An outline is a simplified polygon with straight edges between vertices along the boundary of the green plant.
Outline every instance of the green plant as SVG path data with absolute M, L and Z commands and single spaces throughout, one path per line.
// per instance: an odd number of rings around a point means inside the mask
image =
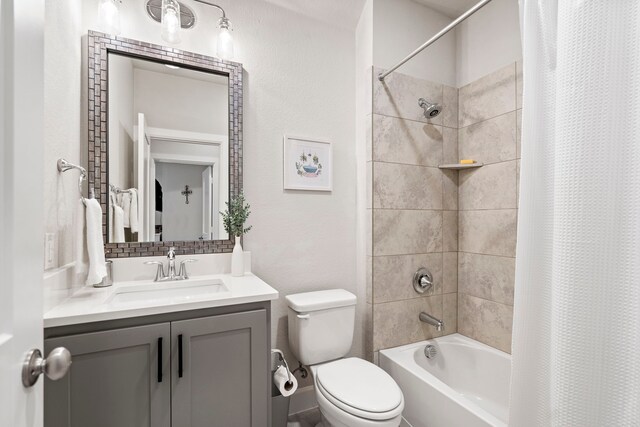
M 239 195 L 231 197 L 230 201 L 225 203 L 227 207 L 226 212 L 220 212 L 226 232 L 231 236 L 241 236 L 251 230 L 252 226 L 244 228 L 244 225 L 251 212 L 249 204 L 245 204 L 245 198 L 242 192 Z

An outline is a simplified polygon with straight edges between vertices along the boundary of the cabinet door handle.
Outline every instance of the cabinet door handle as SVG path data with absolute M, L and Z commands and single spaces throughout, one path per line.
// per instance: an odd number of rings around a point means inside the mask
M 179 335 L 178 336 L 178 374 L 179 378 L 183 378 L 183 335 L 181 334 Z
M 157 380 L 160 384 L 161 383 L 163 379 L 163 338 L 159 336 L 158 341 L 158 359 L 157 364 L 158 362 L 157 371 Z

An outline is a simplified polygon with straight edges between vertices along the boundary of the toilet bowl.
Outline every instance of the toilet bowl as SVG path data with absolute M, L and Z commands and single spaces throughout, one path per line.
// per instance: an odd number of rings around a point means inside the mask
M 322 427 L 398 427 L 401 423 L 404 398 L 400 389 L 391 376 L 377 366 L 360 358 L 344 358 L 351 348 L 354 326 L 356 297 L 348 291 L 337 289 L 290 295 L 286 297 L 289 308 L 289 342 L 291 349 L 303 365 L 309 366 L 313 378 L 316 398 L 323 417 Z

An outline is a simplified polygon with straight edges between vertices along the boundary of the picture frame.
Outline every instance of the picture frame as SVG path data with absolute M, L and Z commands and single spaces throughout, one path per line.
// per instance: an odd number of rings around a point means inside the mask
M 285 135 L 283 139 L 283 189 L 288 190 L 325 191 L 332 191 L 333 160 L 332 143 L 326 139 L 312 138 L 289 135 Z

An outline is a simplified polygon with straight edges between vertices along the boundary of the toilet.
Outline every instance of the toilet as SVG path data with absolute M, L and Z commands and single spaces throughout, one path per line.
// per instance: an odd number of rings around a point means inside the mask
M 400 425 L 404 401 L 402 392 L 391 376 L 377 366 L 360 358 L 343 358 L 350 350 L 352 344 L 355 318 L 356 298 L 352 293 L 341 289 L 319 291 L 294 294 L 286 296 L 288 307 L 289 346 L 302 364 L 309 367 L 313 378 L 316 398 L 323 417 L 322 427 L 396 427 Z

